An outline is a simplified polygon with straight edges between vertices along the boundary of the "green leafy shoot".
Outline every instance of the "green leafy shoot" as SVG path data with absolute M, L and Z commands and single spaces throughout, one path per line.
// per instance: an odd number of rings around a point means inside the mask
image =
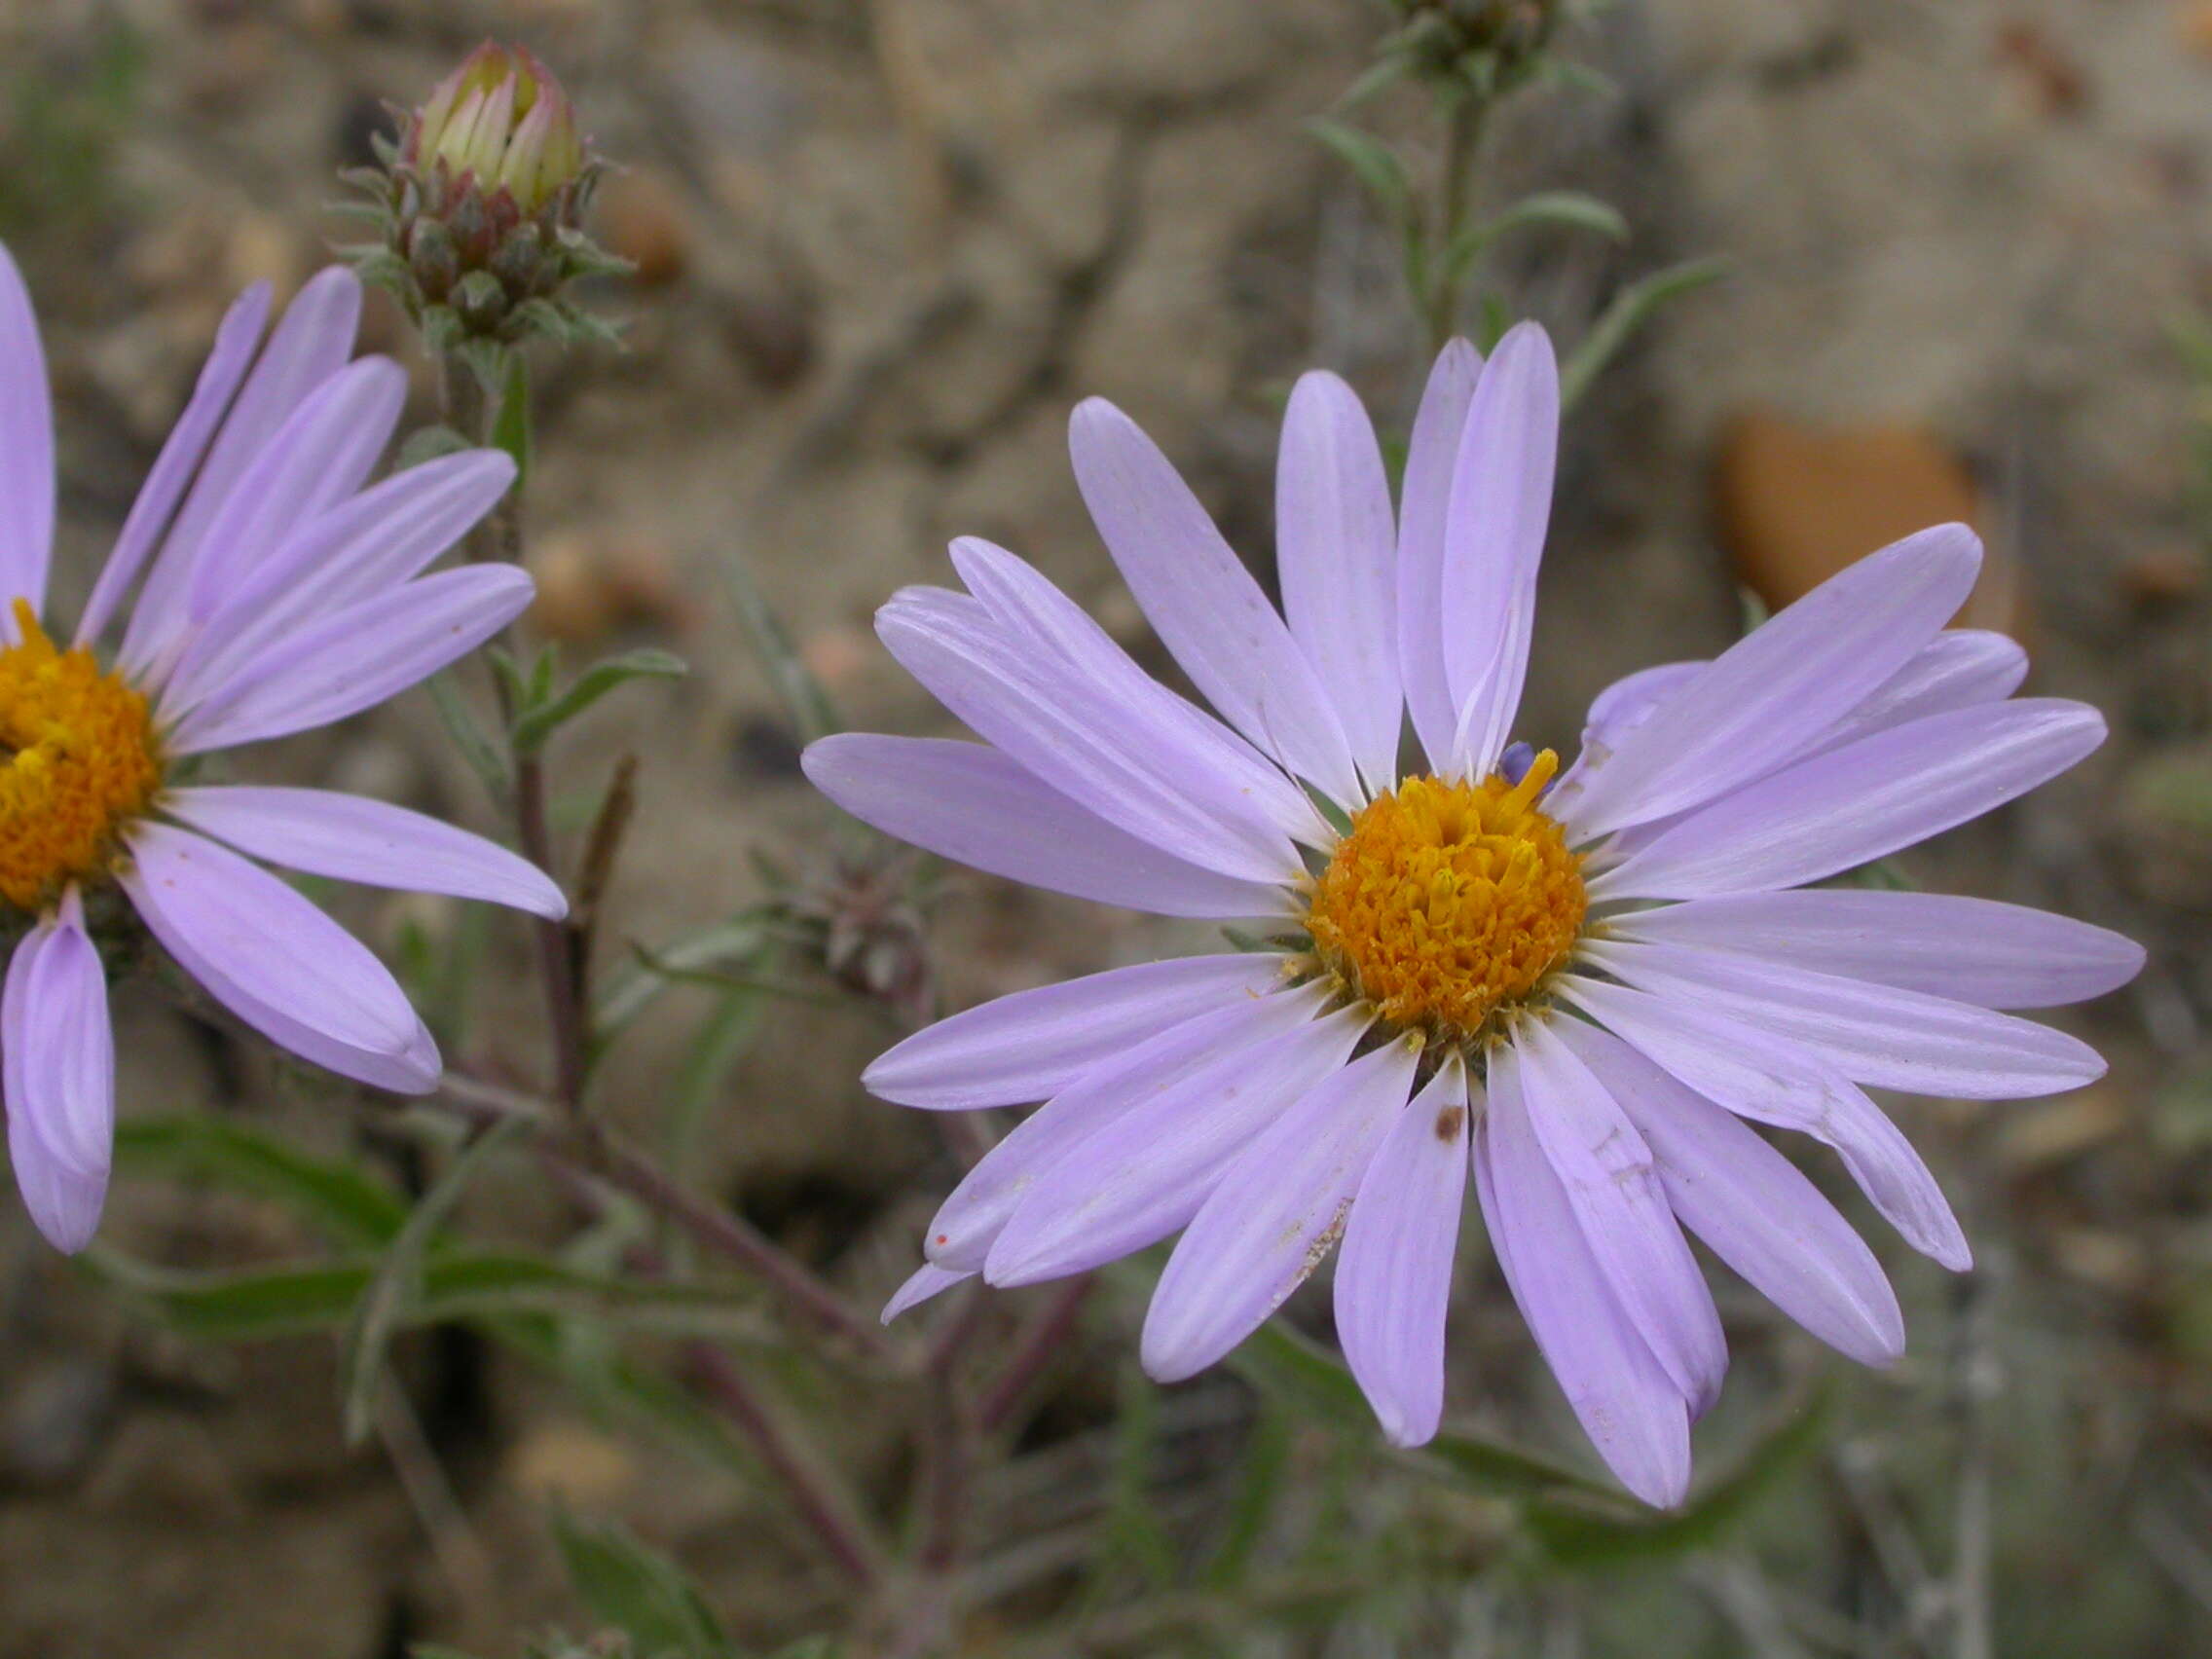
M 645 647 L 604 659 L 590 666 L 566 688 L 554 695 L 544 681 L 535 679 L 527 688 L 535 694 L 516 716 L 511 730 L 511 745 L 517 755 L 532 755 L 541 750 L 554 734 L 620 685 L 639 679 L 680 679 L 689 672 L 683 660 L 663 649 Z

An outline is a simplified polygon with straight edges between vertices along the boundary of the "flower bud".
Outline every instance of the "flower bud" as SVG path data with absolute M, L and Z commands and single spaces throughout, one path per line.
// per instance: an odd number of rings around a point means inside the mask
M 579 178 L 588 164 L 571 104 L 558 83 L 526 49 L 486 41 L 463 61 L 410 120 L 401 147 L 401 161 L 423 171 L 442 166 L 452 180 L 466 179 L 486 197 L 504 191 L 524 217 L 533 215 Z
M 1384 45 L 1384 52 L 1416 74 L 1446 86 L 1464 84 L 1491 94 L 1523 82 L 1538 66 L 1567 9 L 1564 0 L 1392 0 L 1403 24 Z
M 487 42 L 470 54 L 417 110 L 402 115 L 398 142 L 380 144 L 380 166 L 347 175 L 370 200 L 358 209 L 383 231 L 381 242 L 350 249 L 362 276 L 394 292 L 434 351 L 506 348 L 536 334 L 570 341 L 608 337 L 608 329 L 567 299 L 565 288 L 578 277 L 621 272 L 626 265 L 594 245 L 582 233 L 583 214 L 604 166 L 579 132 L 570 98 L 544 65 L 524 49 Z

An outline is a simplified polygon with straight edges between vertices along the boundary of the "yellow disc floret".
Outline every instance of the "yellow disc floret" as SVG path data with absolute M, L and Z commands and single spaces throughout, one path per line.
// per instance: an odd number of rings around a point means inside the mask
M 13 606 L 21 643 L 0 648 L 0 896 L 21 910 L 36 911 L 55 902 L 66 882 L 103 874 L 115 855 L 120 828 L 146 809 L 162 779 L 147 700 L 114 674 L 103 674 L 89 648 L 57 649 L 41 629 L 28 604 L 18 598 Z
M 1361 810 L 1315 883 L 1308 926 L 1322 961 L 1386 1019 L 1448 1041 L 1476 1038 L 1495 1012 L 1530 994 L 1571 952 L 1588 905 L 1578 857 L 1567 849 L 1560 826 L 1533 805 L 1559 762 L 1549 750 L 1539 755 L 1517 785 L 1494 773 L 1477 785 L 1416 777 Z

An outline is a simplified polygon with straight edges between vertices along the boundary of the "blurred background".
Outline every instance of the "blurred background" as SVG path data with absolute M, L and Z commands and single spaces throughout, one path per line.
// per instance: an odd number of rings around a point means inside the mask
M 1230 1370 L 1164 1392 L 1129 1384 L 1131 1305 L 1094 1306 L 976 1524 L 1009 1594 L 965 1650 L 986 1653 L 2161 1655 L 2212 1650 L 2212 7 L 2201 0 L 1624 0 L 1561 42 L 1611 89 L 1538 88 L 1503 110 L 1474 175 L 1478 202 L 1572 187 L 1619 206 L 1628 241 L 1538 227 L 1497 244 L 1482 284 L 1571 344 L 1627 280 L 1692 255 L 1724 255 L 1730 275 L 1662 311 L 1569 421 L 1523 732 L 1567 750 L 1591 694 L 1631 668 L 1723 647 L 1745 619 L 1909 528 L 1969 518 L 1993 552 L 1975 618 L 2028 644 L 2038 689 L 2097 703 L 2115 735 L 2092 761 L 2001 816 L 1902 861 L 1913 881 L 2069 910 L 2151 946 L 2139 983 L 2061 1018 L 2110 1056 L 2111 1076 L 2078 1094 L 2009 1106 L 1900 1105 L 1976 1242 L 1978 1272 L 1959 1280 L 1875 1236 L 1909 1311 L 1912 1351 L 1892 1375 L 1857 1374 L 1733 1284 L 1721 1294 L 1737 1366 L 1698 1456 L 1740 1498 L 1680 1549 L 1531 1555 L 1505 1506 L 1394 1473 L 1366 1419 L 1292 1414 Z M 854 725 L 943 735 L 949 724 L 874 645 L 869 612 L 900 583 L 946 580 L 945 540 L 972 532 L 1018 549 L 1161 666 L 1082 511 L 1064 457 L 1066 412 L 1085 393 L 1121 402 L 1178 461 L 1256 569 L 1269 568 L 1276 416 L 1299 369 L 1334 367 L 1402 434 L 1426 364 L 1387 230 L 1349 169 L 1307 129 L 1359 77 L 1391 15 L 1369 0 L 16 0 L 0 6 L 0 230 L 39 299 L 58 408 L 64 601 L 85 591 L 234 291 L 259 277 L 289 290 L 330 256 L 336 173 L 486 33 L 526 41 L 560 74 L 614 173 L 593 222 L 637 275 L 594 297 L 627 342 L 543 365 L 530 546 L 541 633 L 581 652 L 664 645 L 693 672 L 608 702 L 559 752 L 571 833 L 620 756 L 639 759 L 637 821 L 598 926 L 610 964 L 759 896 L 759 853 L 804 873 L 827 820 L 729 588 L 737 558 Z M 406 1339 L 404 1414 L 350 1448 L 327 1332 L 215 1341 L 117 1265 L 191 1271 L 297 1259 L 315 1244 L 285 1207 L 163 1162 L 149 1138 L 126 1147 L 99 1266 L 71 1267 L 0 1203 L 0 1656 L 401 1655 L 431 1639 L 505 1655 L 524 1630 L 593 1627 L 547 1530 L 554 1511 L 621 1519 L 690 1571 L 738 1640 L 766 1647 L 825 1627 L 840 1592 L 773 1503 L 456 1324 Z M 863 1096 L 857 1071 L 891 1030 L 865 1013 L 692 988 L 661 1001 L 606 1062 L 608 1109 L 665 1140 L 681 1170 L 872 1305 L 903 1279 L 954 1161 L 925 1125 Z M 124 1115 L 211 1115 L 415 1180 L 375 1121 L 140 985 L 120 996 Z M 878 920 L 950 1005 L 1202 942 L 1188 931 L 948 870 L 923 935 Z M 493 830 L 498 817 L 422 696 L 258 757 L 254 774 L 366 790 Z M 1452 1411 L 1567 1460 L 1586 1452 L 1473 1235 L 1453 1328 Z M 476 927 L 465 1053 L 528 1077 L 538 1014 L 517 930 L 419 900 L 318 893 L 395 961 Z M 793 1374 L 865 1493 L 898 1486 L 891 1393 Z M 566 1236 L 560 1195 L 520 1176 L 471 1192 L 470 1228 L 497 1238 Z M 1419 88 L 1397 87 L 1355 114 L 1421 167 L 1439 127 Z M 1178 1564 L 1225 1535 L 1279 1574 L 1202 1604 Z M 1151 1623 L 1111 1611 L 1133 1582 L 1197 1614 Z M 392 309 L 375 302 L 367 342 L 420 365 Z M 1088 1594 L 1106 1610 L 1080 1634 L 1024 1634 Z M 1326 1300 L 1307 1293 L 1286 1316 L 1325 1336 Z

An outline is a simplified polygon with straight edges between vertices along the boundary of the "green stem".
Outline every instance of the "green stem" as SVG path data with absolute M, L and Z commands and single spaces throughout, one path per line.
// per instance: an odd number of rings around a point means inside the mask
M 533 923 L 552 1039 L 556 1098 L 572 1117 L 583 1115 L 588 1075 L 588 1034 L 582 1013 L 589 1000 L 583 980 L 586 972 L 567 922 L 535 917 Z M 522 754 L 512 743 L 515 709 L 504 678 L 495 677 L 503 728 L 508 734 L 514 783 L 513 806 L 518 843 L 523 856 L 558 881 L 542 762 L 537 753 Z M 441 364 L 444 412 L 450 425 L 489 446 L 499 415 L 467 364 L 451 355 Z M 523 563 L 522 504 L 518 483 L 466 539 L 471 560 Z
M 1431 352 L 1440 351 L 1456 331 L 1460 306 L 1460 283 L 1450 276 L 1450 252 L 1466 225 L 1474 166 L 1490 107 L 1490 99 L 1472 91 L 1460 92 L 1452 104 L 1440 175 L 1439 202 L 1434 222 L 1438 230 L 1429 251 L 1429 292 L 1425 297 Z

